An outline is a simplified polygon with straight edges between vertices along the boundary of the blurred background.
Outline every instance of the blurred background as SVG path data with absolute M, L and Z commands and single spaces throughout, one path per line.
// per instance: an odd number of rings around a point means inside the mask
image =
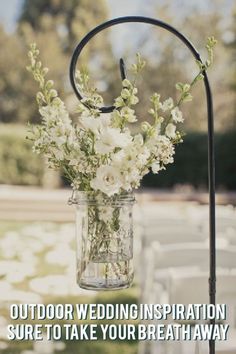
M 131 342 L 110 342 L 78 343 L 74 342 L 10 343 L 6 341 L 5 329 L 8 322 L 8 304 L 16 301 L 25 302 L 63 303 L 90 302 L 130 303 L 141 302 L 207 302 L 208 234 L 207 155 L 207 120 L 205 95 L 202 82 L 193 91 L 194 100 L 184 106 L 186 141 L 176 148 L 175 163 L 159 175 L 147 175 L 137 196 L 138 204 L 135 209 L 135 258 L 136 280 L 131 290 L 109 293 L 82 292 L 75 284 L 74 253 L 74 208 L 65 205 L 71 192 L 60 174 L 48 170 L 42 158 L 32 153 L 30 142 L 25 139 L 27 132 L 27 123 L 39 123 L 40 119 L 35 101 L 36 85 L 26 70 L 28 45 L 32 42 L 37 42 L 44 63 L 50 70 L 49 77 L 55 81 L 56 88 L 68 107 L 74 120 L 77 101 L 69 83 L 68 69 L 73 50 L 86 33 L 102 22 L 114 17 L 129 15 L 140 15 L 158 18 L 171 24 L 186 35 L 203 56 L 207 55 L 204 47 L 207 36 L 214 35 L 218 40 L 213 67 L 208 71 L 214 97 L 217 201 L 217 236 L 219 300 L 231 304 L 230 319 L 232 327 L 231 340 L 217 347 L 217 354 L 236 353 L 234 303 L 236 299 L 236 211 L 236 108 L 235 104 L 236 88 L 236 8 L 233 0 L 149 0 L 145 1 L 105 0 L 9 0 L 0 2 L 0 220 L 0 287 L 1 291 L 0 340 L 0 350 L 3 354 L 84 353 L 117 353 L 121 350 L 128 354 L 169 353 L 207 353 L 207 346 L 194 343 L 154 344 Z M 106 104 L 111 104 L 121 88 L 119 72 L 119 58 L 123 57 L 128 67 L 135 59 L 135 53 L 140 52 L 147 62 L 142 80 L 138 83 L 140 102 L 138 106 L 139 122 L 148 119 L 149 97 L 153 91 L 161 92 L 163 99 L 176 94 L 174 86 L 177 81 L 188 82 L 193 78 L 197 68 L 192 56 L 180 41 L 162 29 L 142 24 L 122 24 L 106 30 L 92 39 L 81 55 L 78 67 L 88 67 L 94 84 L 105 99 Z

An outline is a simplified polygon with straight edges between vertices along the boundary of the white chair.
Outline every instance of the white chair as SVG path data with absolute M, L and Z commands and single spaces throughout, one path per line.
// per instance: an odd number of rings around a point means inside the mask
M 155 290 L 153 284 L 156 283 L 163 285 L 163 293 L 168 290 L 170 281 L 169 274 L 170 270 L 177 271 L 181 274 L 192 274 L 202 270 L 208 270 L 209 264 L 209 248 L 208 243 L 190 243 L 170 245 L 161 245 L 157 242 L 154 242 L 148 247 L 144 249 L 142 260 L 143 267 L 141 269 L 141 282 L 143 286 L 141 288 L 141 301 L 149 303 L 154 302 L 158 302 L 161 296 L 159 292 L 155 295 Z M 224 242 L 217 242 L 217 269 L 227 269 L 227 271 L 234 268 L 236 269 L 236 247 L 229 246 Z
M 188 272 L 183 273 L 172 269 L 169 272 L 169 303 L 179 303 L 183 304 L 196 303 L 208 303 L 209 299 L 208 292 L 209 287 L 208 283 L 208 279 L 209 275 L 207 271 L 197 271 L 192 273 Z M 217 303 L 223 303 L 232 304 L 236 304 L 236 271 L 228 271 L 222 269 L 217 272 L 217 280 L 216 284 L 217 294 Z
M 188 243 L 169 245 L 161 245 L 158 243 L 153 243 L 152 249 L 155 255 L 155 269 L 159 270 L 164 268 L 187 267 L 192 267 L 197 266 L 202 269 L 208 269 L 209 263 L 209 247 L 207 243 Z M 217 266 L 220 268 L 236 268 L 236 246 L 228 246 L 221 243 L 217 244 L 216 255 L 217 253 Z
M 236 236 L 236 215 L 230 216 L 222 216 L 218 215 L 217 217 L 216 215 L 216 229 L 217 233 L 222 233 L 227 232 L 228 229 L 230 229 L 234 230 Z M 203 224 L 204 230 L 207 230 L 208 228 L 208 222 L 206 219 Z
M 208 289 L 208 272 L 187 270 L 184 272 L 172 269 L 169 269 L 169 290 L 168 288 L 169 298 L 168 303 L 173 304 L 179 303 L 184 304 L 203 304 L 209 302 Z M 234 321 L 232 321 L 234 312 L 234 306 L 236 303 L 236 271 L 230 272 L 226 270 L 222 270 L 218 272 L 217 279 L 217 303 L 225 303 L 229 306 L 228 317 L 225 323 L 229 323 L 231 327 L 231 337 L 229 337 L 229 341 L 216 343 L 216 354 L 236 354 L 236 339 Z M 179 353 L 184 354 L 192 354 L 196 353 L 203 354 L 208 354 L 208 342 L 198 343 L 179 342 L 177 343 L 165 343 L 165 354 Z M 160 349 L 159 342 L 153 342 L 151 346 L 151 354 L 156 354 Z
M 223 238 L 227 240 L 230 243 L 228 244 L 236 245 L 236 228 L 230 227 L 228 227 L 227 230 L 224 231 L 220 233 L 221 232 L 218 232 L 218 236 Z
M 163 245 L 167 244 L 171 244 L 193 242 L 200 242 L 206 240 L 209 235 L 205 232 L 201 232 L 198 228 L 191 226 L 187 224 L 186 225 L 182 224 L 180 225 L 176 224 L 172 225 L 161 226 L 157 224 L 156 226 L 149 226 L 144 228 L 144 232 L 143 239 L 144 244 L 149 244 L 152 242 L 156 241 Z
M 186 304 L 191 303 L 208 303 L 208 273 L 204 272 L 185 276 L 186 275 L 175 274 L 172 272 L 170 284 L 171 284 L 170 293 L 170 303 L 182 303 Z M 230 324 L 230 331 L 233 331 L 234 335 L 231 334 L 229 341 L 216 343 L 216 353 L 220 354 L 225 353 L 236 354 L 236 341 L 235 330 L 234 307 L 236 303 L 236 276 L 235 272 L 230 274 L 223 270 L 218 273 L 216 286 L 217 292 L 217 303 L 226 303 L 228 307 L 228 314 L 226 322 Z M 208 353 L 205 343 L 200 345 L 201 349 L 200 353 Z

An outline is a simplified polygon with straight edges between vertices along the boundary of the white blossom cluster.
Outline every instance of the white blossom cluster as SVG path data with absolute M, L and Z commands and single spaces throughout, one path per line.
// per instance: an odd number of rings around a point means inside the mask
M 34 43 L 29 53 L 30 63 L 28 70 L 33 73 L 35 80 L 39 82 L 40 91 L 37 95 L 37 101 L 39 105 L 39 112 L 42 117 L 42 124 L 31 128 L 31 138 L 33 142 L 33 150 L 37 153 L 44 154 L 50 168 L 56 169 L 61 168 L 72 184 L 73 188 L 78 190 L 102 192 L 109 197 L 139 187 L 141 180 L 151 169 L 153 173 L 158 173 L 165 168 L 167 164 L 173 163 L 176 143 L 182 142 L 181 134 L 178 130 L 178 126 L 185 121 L 179 107 L 182 102 L 186 102 L 192 99 L 190 92 L 192 85 L 203 77 L 202 73 L 205 68 L 201 69 L 198 75 L 191 84 L 177 83 L 176 88 L 180 93 L 180 97 L 176 104 L 172 98 L 161 101 L 160 96 L 156 92 L 150 99 L 152 106 L 149 111 L 154 123 L 142 122 L 140 133 L 132 135 L 130 126 L 138 120 L 134 108 L 138 101 L 138 90 L 134 83 L 126 79 L 122 83 L 121 95 L 115 99 L 115 110 L 110 114 L 102 114 L 98 107 L 103 105 L 103 100 L 97 93 L 95 89 L 90 89 L 88 76 L 78 73 L 78 86 L 86 93 L 78 108 L 78 121 L 73 124 L 63 102 L 59 98 L 53 87 L 53 82 L 45 79 L 47 71 L 38 60 L 39 51 Z M 138 54 L 138 62 L 133 66 L 136 72 L 143 68 L 144 63 Z

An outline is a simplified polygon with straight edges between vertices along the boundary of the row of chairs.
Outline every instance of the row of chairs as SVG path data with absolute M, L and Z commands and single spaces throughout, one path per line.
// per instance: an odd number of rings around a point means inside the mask
M 159 208 L 159 213 L 152 207 L 147 208 L 143 214 L 144 219 L 141 242 L 141 247 L 143 255 L 140 267 L 141 296 L 140 301 L 144 303 L 208 303 L 209 251 L 209 238 L 207 214 L 206 207 L 200 207 L 200 213 L 197 207 L 193 205 L 192 217 L 186 220 L 186 213 L 175 213 L 173 218 L 171 211 L 166 217 L 167 209 L 163 211 Z M 227 321 L 233 329 L 236 328 L 234 309 L 236 302 L 236 220 L 234 208 L 228 208 L 227 212 L 222 208 L 221 215 L 218 215 L 217 226 L 217 303 L 227 303 L 229 308 Z M 166 343 L 155 342 L 151 343 L 139 343 L 139 354 L 170 354 L 174 353 L 183 354 L 208 354 L 208 347 L 203 343 Z M 223 344 L 217 344 L 216 354 L 236 354 L 236 338 L 235 331 L 233 330 L 235 337 Z M 205 209 L 204 214 L 201 209 Z M 195 208 L 197 212 L 193 213 Z

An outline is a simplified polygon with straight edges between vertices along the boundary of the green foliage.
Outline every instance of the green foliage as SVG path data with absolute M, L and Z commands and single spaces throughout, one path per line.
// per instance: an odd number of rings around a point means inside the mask
M 20 24 L 28 23 L 36 32 L 47 32 L 49 29 L 57 34 L 58 39 L 61 45 L 64 50 L 72 50 L 79 38 L 81 39 L 96 23 L 98 24 L 106 19 L 107 13 L 106 4 L 104 0 L 100 0 L 93 2 L 89 2 L 86 0 L 34 0 L 36 1 L 29 0 L 25 0 L 23 4 L 23 8 L 20 20 Z
M 19 126 L 15 127 L 6 125 L 1 125 L 0 134 L 0 183 L 19 185 L 42 185 L 44 169 L 44 163 L 40 157 L 32 153 L 31 143 L 25 139 L 27 133 L 26 130 Z M 167 171 L 163 171 L 158 175 L 149 174 L 144 178 L 143 187 L 165 188 L 169 188 L 179 184 L 191 184 L 197 188 L 207 188 L 208 175 L 207 168 L 207 137 L 205 133 L 188 133 L 185 137 L 185 143 L 177 146 L 175 158 L 176 163 L 169 166 Z M 235 161 L 236 151 L 236 131 L 231 131 L 226 133 L 216 134 L 215 139 L 216 161 L 216 184 L 218 189 L 223 189 L 236 190 L 236 165 Z M 109 301 L 109 293 L 108 296 L 105 301 Z M 132 292 L 127 295 L 132 297 Z M 101 301 L 98 294 L 98 302 Z M 118 291 L 116 296 L 120 297 Z M 119 302 L 118 297 L 115 302 Z
M 36 87 L 28 78 L 28 74 L 25 68 L 24 58 L 26 58 L 25 52 L 25 48 L 15 34 L 10 35 L 5 33 L 3 29 L 0 26 L 0 45 L 3 50 L 0 57 L 0 122 L 8 123 L 13 122 L 27 122 L 29 119 L 36 120 L 37 112 L 36 106 L 32 104 L 33 97 Z
M 192 185 L 196 188 L 207 188 L 208 180 L 207 157 L 207 135 L 204 133 L 190 133 L 185 136 L 184 144 L 179 145 L 176 149 L 175 164 L 169 166 L 167 171 L 162 171 L 161 175 L 156 175 L 150 174 L 145 177 L 142 184 L 144 187 L 161 188 L 169 188 L 179 184 L 187 184 Z M 216 134 L 215 140 L 216 160 L 216 186 L 219 190 L 223 189 L 236 190 L 236 165 L 235 161 L 236 151 L 236 130 L 221 134 Z
M 21 185 L 41 185 L 43 177 L 44 169 L 44 165 L 42 160 L 39 156 L 35 156 L 32 152 L 32 144 L 25 139 L 26 134 L 26 130 L 19 126 L 1 125 L 0 128 L 0 183 L 6 184 Z
M 137 292 L 137 288 L 131 288 L 131 289 L 120 291 L 119 290 L 111 293 L 107 292 L 99 292 L 96 296 L 94 300 L 95 303 L 105 304 L 109 303 L 110 304 L 137 304 L 138 295 Z
M 235 160 L 236 154 L 236 131 L 231 130 L 225 134 L 217 134 L 216 139 L 216 178 L 217 186 L 223 188 L 227 188 L 232 190 L 236 190 L 236 158 Z
M 100 354 L 120 354 L 121 352 L 127 354 L 136 354 L 137 352 L 137 345 L 133 345 L 128 343 L 123 343 L 115 341 L 114 342 L 108 341 L 95 341 L 93 342 L 82 342 L 78 344 L 79 343 L 69 346 L 68 344 L 68 348 L 70 348 L 71 346 L 71 349 L 64 352 L 60 352 L 63 354 L 67 354 L 68 352 L 72 354 L 95 354 L 93 353 Z
M 0 27 L 0 45 L 4 50 L 0 58 L 0 122 L 17 122 L 24 123 L 28 121 L 35 123 L 39 123 L 39 116 L 37 112 L 36 105 L 32 104 L 36 87 L 25 70 L 27 64 L 26 49 L 29 43 L 37 42 L 41 50 L 43 60 L 51 68 L 50 75 L 56 83 L 60 97 L 67 102 L 72 112 L 76 106 L 77 101 L 68 83 L 68 66 L 73 48 L 90 29 L 109 18 L 105 0 L 90 1 L 84 0 L 24 0 L 22 13 L 19 20 L 19 25 L 16 33 L 7 34 Z M 210 13 L 191 11 L 191 3 L 186 10 L 187 17 L 173 16 L 170 0 L 166 0 L 162 10 L 162 4 L 155 4 L 157 17 L 175 26 L 191 40 L 204 58 L 201 40 L 211 33 L 219 39 L 213 68 L 209 74 L 210 81 L 214 96 L 214 106 L 216 115 L 215 126 L 218 131 L 230 129 L 235 126 L 235 46 L 235 36 L 231 43 L 224 43 L 221 39 L 224 34 L 220 25 L 223 15 L 219 10 L 215 1 Z M 175 95 L 174 84 L 180 80 L 187 82 L 191 80 L 194 69 L 193 59 L 188 50 L 168 33 L 151 28 L 140 36 L 138 48 L 134 48 L 134 52 L 142 48 L 142 55 L 148 54 L 147 71 L 140 87 L 142 98 L 138 107 L 138 118 L 145 121 L 147 114 L 150 94 L 155 91 L 161 92 L 161 100 Z M 109 30 L 101 33 L 94 38 L 84 50 L 79 60 L 80 68 L 84 65 L 91 67 L 91 77 L 99 83 L 105 103 L 110 105 L 120 90 L 121 86 L 119 71 L 118 59 L 114 59 L 112 48 L 108 38 Z M 194 91 L 194 100 L 184 112 L 187 118 L 185 122 L 186 129 L 202 131 L 206 129 L 205 120 L 205 105 L 200 103 L 205 99 L 202 82 Z M 232 13 L 232 21 L 229 17 L 228 32 L 235 34 L 235 23 Z M 127 57 L 131 58 L 133 55 L 131 47 L 127 43 Z M 112 42 L 116 53 L 116 41 Z M 119 26 L 114 30 L 119 31 Z M 124 40 L 124 49 L 126 44 Z
M 66 354 L 70 353 L 71 354 L 95 354 L 93 353 L 100 354 L 118 354 L 122 353 L 129 354 L 137 354 L 137 344 L 131 344 L 127 342 L 107 341 L 98 340 L 96 341 L 66 341 L 66 350 L 57 351 L 57 353 Z M 19 354 L 19 352 L 28 350 L 32 349 L 32 343 L 25 341 L 20 342 L 18 341 L 11 341 L 11 349 L 2 350 L 1 354 Z
M 104 0 L 99 0 L 95 2 L 89 2 L 86 0 L 70 0 L 66 1 L 58 0 L 53 0 L 47 1 L 41 0 L 31 1 L 25 0 L 23 4 L 23 10 L 16 33 L 6 34 L 3 28 L 0 26 L 0 45 L 4 50 L 0 58 L 0 122 L 9 123 L 14 122 L 25 123 L 29 121 L 32 123 L 39 123 L 40 119 L 34 100 L 34 94 L 36 86 L 25 69 L 28 59 L 26 53 L 26 49 L 30 43 L 37 42 L 40 47 L 43 61 L 46 62 L 51 69 L 50 74 L 53 80 L 57 82 L 57 87 L 59 94 L 64 100 L 68 100 L 70 109 L 73 110 L 77 102 L 68 83 L 68 67 L 71 55 L 75 46 L 90 29 L 106 19 L 107 12 L 106 5 Z M 102 52 L 102 58 L 99 62 L 106 72 L 110 72 L 112 54 L 110 45 L 107 41 L 107 33 L 93 42 L 81 57 L 80 64 L 89 64 L 90 60 L 94 60 L 93 53 Z M 108 86 L 109 88 L 114 77 L 108 76 Z

